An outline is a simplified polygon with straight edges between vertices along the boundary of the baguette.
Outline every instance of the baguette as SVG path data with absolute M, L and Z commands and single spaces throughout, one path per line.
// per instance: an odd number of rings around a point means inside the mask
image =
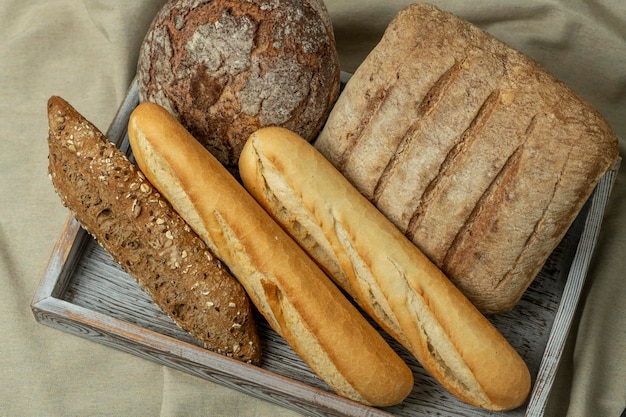
M 81 224 L 177 325 L 188 332 L 205 348 L 230 357 L 257 365 L 261 363 L 261 346 L 250 302 L 243 288 L 227 271 L 201 240 L 172 208 L 155 190 L 133 163 L 91 123 L 60 97 L 52 96 L 48 103 L 49 133 L 49 174 L 53 184 L 64 205 L 68 207 Z
M 280 334 L 317 375 L 339 394 L 367 405 L 386 406 L 401 402 L 413 388 L 413 376 L 409 368 L 316 264 L 246 191 L 243 187 L 167 110 L 157 104 L 145 102 L 139 105 L 132 113 L 129 123 L 130 144 L 138 164 L 147 176 L 245 287 L 253 302 L 274 330 Z
M 497 330 L 417 247 L 413 244 L 310 144 L 293 132 L 277 127 L 261 129 L 252 134 L 244 147 L 239 164 L 242 180 L 250 192 L 346 292 L 392 336 L 405 346 L 436 379 L 455 396 L 473 405 L 492 410 L 508 410 L 520 406 L 527 398 L 530 388 L 530 375 L 525 362 Z

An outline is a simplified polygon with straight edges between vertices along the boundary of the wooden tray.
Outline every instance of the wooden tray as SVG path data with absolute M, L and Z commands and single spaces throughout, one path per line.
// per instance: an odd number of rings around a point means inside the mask
M 416 384 L 411 395 L 400 405 L 383 409 L 367 407 L 335 395 L 297 356 L 260 316 L 258 320 L 263 343 L 264 354 L 262 367 L 245 364 L 205 350 L 168 318 L 138 286 L 82 228 L 73 217 L 69 217 L 52 252 L 47 269 L 32 301 L 32 310 L 37 320 L 41 323 L 232 388 L 311 416 L 423 416 L 438 415 L 461 416 L 542 416 L 587 271 L 599 231 L 604 211 L 619 165 L 620 160 L 604 177 L 559 246 L 550 257 L 541 272 L 513 311 L 489 318 L 526 360 L 532 375 L 534 387 L 529 401 L 521 408 L 505 413 L 493 413 L 464 404 L 452 396 L 427 374 L 411 355 L 392 339 L 385 337 L 414 370 Z M 134 81 L 106 135 L 125 152 L 129 151 L 126 127 L 131 111 L 138 104 L 137 85 Z

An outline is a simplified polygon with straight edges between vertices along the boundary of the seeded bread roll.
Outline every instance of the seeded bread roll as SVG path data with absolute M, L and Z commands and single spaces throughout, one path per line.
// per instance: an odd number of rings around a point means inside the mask
M 402 10 L 390 24 L 380 42 L 357 70 L 340 96 L 315 146 L 450 278 L 480 310 L 486 313 L 500 312 L 513 308 L 564 235 L 601 176 L 611 167 L 618 156 L 618 141 L 610 126 L 593 107 L 531 60 L 473 25 L 433 6 L 416 3 Z
M 260 342 L 249 299 L 241 286 L 228 272 L 184 221 L 156 191 L 134 164 L 94 126 L 60 97 L 51 97 L 48 103 L 49 131 L 49 173 L 53 184 L 64 205 L 70 209 L 81 224 L 104 248 L 174 322 L 193 336 L 208 349 L 245 362 L 260 364 L 261 358 Z
M 155 18 L 141 46 L 138 64 L 139 96 L 141 101 L 152 101 L 166 108 L 223 164 L 235 173 L 239 154 L 249 134 L 261 126 L 272 125 L 285 126 L 311 141 L 317 136 L 339 93 L 339 65 L 334 36 L 328 13 L 322 0 L 237 1 L 231 0 L 170 0 Z

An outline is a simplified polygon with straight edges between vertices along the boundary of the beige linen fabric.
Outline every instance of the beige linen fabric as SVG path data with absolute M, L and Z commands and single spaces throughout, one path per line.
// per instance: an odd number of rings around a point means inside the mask
M 0 335 L 0 415 L 41 416 L 70 416 L 77 415 L 128 416 L 293 416 L 295 412 L 36 323 L 30 310 L 30 303 L 67 214 L 47 179 L 47 137 L 46 100 L 53 94 L 62 96 L 102 130 L 107 128 L 133 76 L 139 45 L 151 20 L 165 0 L 53 1 L 4 0 L 0 5 Z M 623 139 L 626 135 L 626 3 L 621 0 L 534 0 L 514 1 L 480 0 L 472 1 L 453 0 L 432 2 L 473 22 L 537 60 L 599 108 Z M 599 242 L 546 414 L 550 416 L 619 416 L 626 405 L 626 287 L 623 280 L 626 263 L 626 167 L 619 176 L 608 210 Z M 374 45 L 392 16 L 409 1 L 328 0 L 343 68 L 352 72 Z M 626 146 L 621 142 L 622 156 Z

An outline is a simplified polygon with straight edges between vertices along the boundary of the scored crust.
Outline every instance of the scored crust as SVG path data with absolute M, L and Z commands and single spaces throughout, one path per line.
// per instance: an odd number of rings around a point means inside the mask
M 390 24 L 380 42 L 357 70 L 344 89 L 315 145 L 334 165 L 438 266 L 485 313 L 495 313 L 513 308 L 563 236 L 602 175 L 611 167 L 618 155 L 617 138 L 608 124 L 594 108 L 532 60 L 469 23 L 433 6 L 416 3 L 402 10 Z
M 528 368 L 521 357 L 495 328 L 389 220 L 369 202 L 315 149 L 291 131 L 270 126 L 255 132 L 244 147 L 240 161 L 240 172 L 245 186 L 256 199 L 338 284 L 389 334 L 409 350 L 432 376 L 457 397 L 471 404 L 493 410 L 511 409 L 523 404 L 529 392 L 531 379 Z
M 409 367 L 302 249 L 269 215 L 228 171 L 208 152 L 163 108 L 153 103 L 142 103 L 133 111 L 129 123 L 129 140 L 138 164 L 152 182 L 171 202 L 175 208 L 240 281 L 258 310 L 312 370 L 336 392 L 361 403 L 379 406 L 393 405 L 403 400 L 413 388 L 413 376 Z

